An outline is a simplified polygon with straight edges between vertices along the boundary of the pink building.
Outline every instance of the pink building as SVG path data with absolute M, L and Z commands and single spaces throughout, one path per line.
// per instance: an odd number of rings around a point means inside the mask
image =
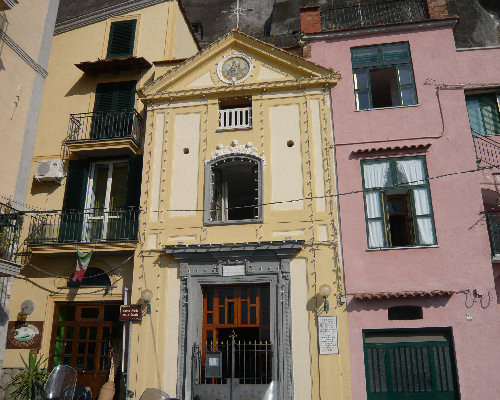
M 445 0 L 429 0 L 423 3 L 413 0 L 392 2 L 390 12 L 375 5 L 354 7 L 350 24 L 345 21 L 350 11 L 344 8 L 340 19 L 335 11 L 320 13 L 319 7 L 301 8 L 301 23 L 306 45 L 304 51 L 312 61 L 339 71 L 343 77 L 331 93 L 341 226 L 341 235 L 347 299 L 353 399 L 500 399 L 500 340 L 500 315 L 497 297 L 500 284 L 500 265 L 495 265 L 496 255 L 500 255 L 500 218 L 482 211 L 498 208 L 500 180 L 492 166 L 500 164 L 500 147 L 494 135 L 500 134 L 498 105 L 500 89 L 500 48 L 456 49 L 453 34 L 457 19 L 447 16 Z M 492 254 L 488 232 L 492 233 Z M 478 171 L 478 165 L 489 169 Z

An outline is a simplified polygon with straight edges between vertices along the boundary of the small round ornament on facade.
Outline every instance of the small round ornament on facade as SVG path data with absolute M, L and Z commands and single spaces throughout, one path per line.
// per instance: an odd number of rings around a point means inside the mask
M 222 59 L 217 68 L 217 72 L 219 79 L 224 82 L 230 84 L 235 84 L 240 83 L 244 81 L 251 75 L 253 68 L 252 62 L 250 58 L 243 54 L 232 54 Z

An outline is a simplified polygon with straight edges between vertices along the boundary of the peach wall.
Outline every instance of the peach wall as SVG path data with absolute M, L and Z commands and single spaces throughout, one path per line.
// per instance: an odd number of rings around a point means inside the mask
M 348 310 L 353 399 L 366 399 L 362 330 L 417 327 L 451 327 L 455 346 L 461 399 L 500 399 L 500 384 L 498 379 L 500 342 L 494 339 L 500 331 L 500 319 L 491 264 L 488 236 L 483 222 L 479 172 L 453 175 L 431 180 L 430 186 L 438 245 L 430 248 L 412 248 L 377 250 L 367 250 L 363 197 L 361 193 L 343 196 L 339 200 Z M 476 169 L 476 164 L 463 90 L 459 83 L 500 83 L 499 63 L 500 49 L 456 52 L 451 27 L 435 27 L 411 32 L 383 33 L 326 40 L 311 40 L 311 60 L 339 71 L 342 76 L 340 83 L 331 91 L 339 194 L 362 189 L 360 159 L 353 151 L 364 149 L 421 144 L 430 145 L 427 150 L 407 153 L 370 153 L 362 158 L 382 158 L 390 156 L 425 155 L 430 177 Z M 409 41 L 417 90 L 418 106 L 355 111 L 354 94 L 350 47 L 389 43 Z M 462 291 L 475 289 L 484 295 L 482 305 L 459 292 L 450 298 L 419 298 L 399 300 L 365 302 L 353 300 L 352 293 L 438 289 Z M 388 321 L 387 307 L 405 304 L 423 306 L 424 319 L 415 321 Z M 467 320 L 466 313 L 471 313 L 472 320 Z

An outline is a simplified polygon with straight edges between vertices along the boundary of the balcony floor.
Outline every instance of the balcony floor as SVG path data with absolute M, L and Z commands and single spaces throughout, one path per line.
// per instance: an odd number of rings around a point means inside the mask
M 66 145 L 71 153 L 83 158 L 93 157 L 97 157 L 113 155 L 121 156 L 122 155 L 137 155 L 141 153 L 141 149 L 135 140 L 131 138 L 122 138 L 118 139 L 94 140 L 66 141 Z
M 125 242 L 108 242 L 86 243 L 54 243 L 32 244 L 29 247 L 32 253 L 37 255 L 48 256 L 52 255 L 56 256 L 67 255 L 74 255 L 77 249 L 84 253 L 92 250 L 100 254 L 110 254 L 120 252 L 134 252 L 137 246 L 137 241 Z

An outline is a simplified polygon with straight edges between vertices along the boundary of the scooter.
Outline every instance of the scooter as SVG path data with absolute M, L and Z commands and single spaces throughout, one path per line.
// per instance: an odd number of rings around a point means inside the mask
M 77 370 L 67 365 L 59 365 L 54 368 L 50 374 L 45 384 L 41 381 L 37 380 L 35 384 L 37 387 L 44 390 L 44 400 L 92 400 L 92 394 L 90 388 L 82 386 L 76 385 L 77 379 Z

